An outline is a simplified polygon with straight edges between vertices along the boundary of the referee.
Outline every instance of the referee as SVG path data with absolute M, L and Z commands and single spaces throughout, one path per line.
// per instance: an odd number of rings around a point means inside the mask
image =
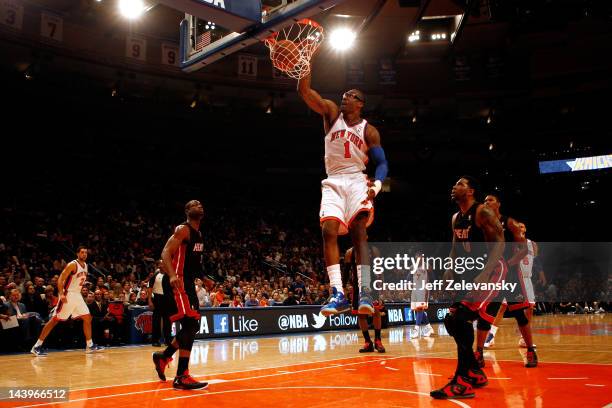
M 164 272 L 162 260 L 157 260 L 155 275 L 149 280 L 148 287 L 148 294 L 149 308 L 153 310 L 152 333 L 152 346 L 161 347 L 160 339 L 163 331 L 164 344 L 168 345 L 171 341 L 171 326 L 169 313 L 169 309 L 167 305 L 169 297 L 173 295 L 168 275 Z

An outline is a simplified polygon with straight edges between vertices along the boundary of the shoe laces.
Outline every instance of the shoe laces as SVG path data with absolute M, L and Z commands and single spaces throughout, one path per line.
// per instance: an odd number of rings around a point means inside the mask
M 198 382 L 190 375 L 188 370 L 186 370 L 181 377 L 181 382 L 188 384 L 192 384 Z

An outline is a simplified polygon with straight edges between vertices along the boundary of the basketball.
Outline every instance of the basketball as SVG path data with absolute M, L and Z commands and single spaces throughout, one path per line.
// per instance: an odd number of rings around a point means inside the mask
M 275 67 L 282 71 L 290 71 L 297 65 L 300 59 L 300 51 L 297 45 L 293 41 L 287 40 L 280 40 L 273 45 L 272 52 L 272 60 Z

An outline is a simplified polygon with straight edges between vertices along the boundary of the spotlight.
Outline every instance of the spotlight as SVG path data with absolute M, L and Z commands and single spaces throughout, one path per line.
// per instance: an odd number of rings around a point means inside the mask
M 417 119 L 416 115 L 412 117 L 412 123 L 416 123 L 417 121 Z
M 200 97 L 199 93 L 196 93 L 193 98 L 190 104 L 190 108 L 192 109 L 196 108 L 197 105 L 199 101 Z
M 494 150 L 494 145 L 492 142 L 489 146 L 489 151 L 490 151 Z
M 266 114 L 272 114 L 272 105 L 269 105 L 266 111 Z
M 113 88 L 111 92 L 111 96 L 114 97 L 115 97 L 118 95 L 118 91 L 117 88 Z
M 119 10 L 121 14 L 125 17 L 129 19 L 136 19 L 140 17 L 144 13 L 146 8 L 144 2 L 141 0 L 119 0 Z
M 330 38 L 331 46 L 337 50 L 344 51 L 350 49 L 353 45 L 356 38 L 356 34 L 354 31 L 347 28 L 338 28 L 331 33 Z
M 216 26 L 214 22 L 211 22 L 209 20 L 205 26 L 205 29 L 208 30 L 215 30 L 216 28 Z

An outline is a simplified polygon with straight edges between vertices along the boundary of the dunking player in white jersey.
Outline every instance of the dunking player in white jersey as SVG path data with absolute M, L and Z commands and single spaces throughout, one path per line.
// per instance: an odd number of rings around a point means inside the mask
M 49 322 L 45 325 L 37 341 L 31 350 L 31 353 L 38 356 L 47 355 L 42 347 L 45 339 L 58 322 L 67 320 L 72 316 L 73 319 L 80 318 L 83 320 L 83 329 L 86 341 L 86 352 L 91 352 L 103 349 L 93 344 L 92 338 L 91 319 L 90 311 L 81 294 L 81 289 L 87 278 L 88 270 L 86 261 L 88 253 L 87 247 L 83 246 L 79 246 L 76 253 L 77 259 L 68 263 L 58 279 L 58 291 L 60 294 L 60 299 Z
M 333 101 L 324 99 L 310 87 L 311 78 L 309 74 L 298 82 L 298 92 L 309 107 L 323 117 L 325 135 L 325 165 L 328 178 L 322 182 L 322 196 L 320 212 L 320 219 L 324 244 L 324 257 L 333 293 L 331 301 L 320 310 L 324 316 L 350 310 L 351 306 L 344 294 L 342 282 L 337 236 L 350 233 L 356 256 L 357 272 L 362 278 L 362 286 L 359 290 L 359 313 L 370 315 L 375 313 L 370 293 L 370 262 L 368 250 L 366 230 L 373 220 L 373 199 L 380 191 L 388 170 L 386 158 L 380 143 L 380 135 L 376 128 L 361 117 L 361 111 L 365 103 L 365 96 L 361 91 L 354 89 L 344 93 L 339 108 Z M 374 181 L 369 181 L 364 173 L 369 154 L 376 165 Z

